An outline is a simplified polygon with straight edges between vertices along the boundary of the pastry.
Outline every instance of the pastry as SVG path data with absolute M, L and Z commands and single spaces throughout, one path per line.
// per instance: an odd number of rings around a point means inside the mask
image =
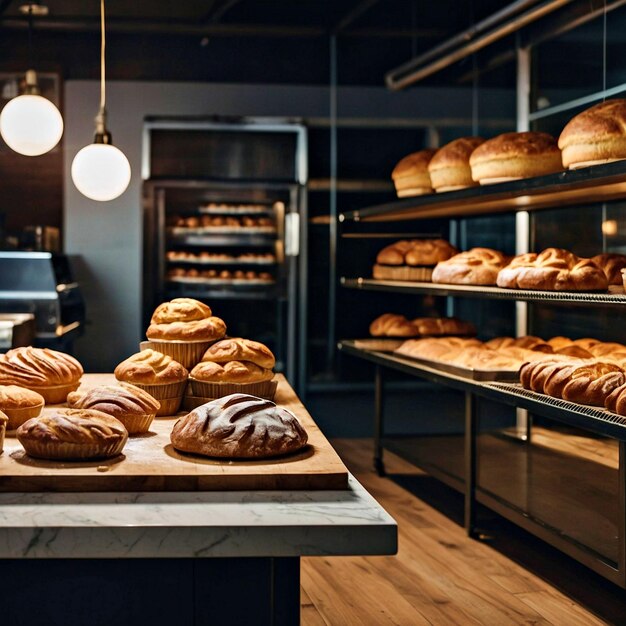
M 410 154 L 399 161 L 392 172 L 392 176 L 398 197 L 406 197 L 432 193 L 432 186 L 430 176 L 428 170 L 428 165 L 436 150 L 432 149 L 425 149 L 420 151 Z
M 44 406 L 44 398 L 38 393 L 20 386 L 12 385 L 2 385 L 0 388 L 0 411 L 4 413 L 8 419 L 7 430 L 11 431 L 16 429 L 23 423 L 29 419 L 39 416 Z
M 230 361 L 246 361 L 267 369 L 272 369 L 275 365 L 275 357 L 269 348 L 262 343 L 242 338 L 230 338 L 219 341 L 208 348 L 202 358 L 202 361 L 210 361 L 220 363 L 224 363 Z
M 504 288 L 512 288 L 553 291 L 590 291 L 607 290 L 608 282 L 604 271 L 589 259 L 582 259 L 570 252 L 557 248 L 548 248 L 539 254 L 533 253 L 528 253 L 515 257 L 510 264 L 501 270 L 497 278 L 497 286 Z
M 577 115 L 569 121 L 562 131 L 558 143 L 559 147 L 562 151 L 562 162 L 564 167 L 572 169 L 618 160 L 626 158 L 626 99 L 612 99 L 599 103 Z
M 500 135 L 483 143 L 474 150 L 470 157 L 470 163 L 473 180 L 485 184 L 543 175 L 562 170 L 561 154 L 556 141 L 551 135 L 541 132 L 526 131 L 517 133 L 513 132 Z
M 148 432 L 150 425 L 160 408 L 160 403 L 151 395 L 137 386 L 123 382 L 118 385 L 105 385 L 76 391 L 69 394 L 67 400 L 68 404 L 71 408 L 97 410 L 112 416 L 122 423 L 130 435 Z
M 449 335 L 476 335 L 476 329 L 473 324 L 456 318 L 416 318 L 410 321 L 417 329 L 419 335 L 426 336 Z
M 619 415 L 626 416 L 626 383 L 614 389 L 607 397 L 605 401 L 605 408 L 610 411 Z
M 626 255 L 616 254 L 600 254 L 590 258 L 590 260 L 603 270 L 607 278 L 609 285 L 623 285 L 622 271 L 626 266 Z
M 235 394 L 214 400 L 199 407 L 177 421 L 171 433 L 171 442 L 178 451 L 213 457 L 226 458 L 250 458 L 257 459 L 291 453 L 300 450 L 306 445 L 308 437 L 306 432 L 297 419 L 290 411 L 267 400 L 244 394 Z
M 432 187 L 438 192 L 449 191 L 475 186 L 477 184 L 472 178 L 469 160 L 471 154 L 485 140 L 479 137 L 463 137 L 455 140 L 440 148 L 432 158 L 428 165 L 428 169 L 432 183 Z
M 28 455 L 37 458 L 55 460 L 88 460 L 114 457 L 121 453 L 128 437 L 128 432 L 120 421 L 105 413 L 93 410 L 73 409 L 58 409 L 27 421 L 18 428 L 16 435 Z
M 369 330 L 371 336 L 378 337 L 413 337 L 420 334 L 415 324 L 411 323 L 405 316 L 390 313 L 386 313 L 375 319 L 370 325 Z
M 46 403 L 52 404 L 64 402 L 69 392 L 76 389 L 83 373 L 83 369 L 79 362 L 68 354 L 45 348 L 21 347 L 10 350 L 5 354 L 0 356 L 0 385 L 17 385 L 37 392 L 43 397 Z
M 458 254 L 445 261 L 438 263 L 433 272 L 432 279 L 433 283 L 467 284 L 474 285 L 495 285 L 499 271 L 507 264 L 507 258 L 502 252 L 486 248 L 474 248 L 468 251 Z
M 552 346 L 538 337 L 532 336 L 523 336 L 515 338 L 507 337 L 498 337 L 488 341 L 484 344 L 487 346 L 495 349 L 499 349 L 513 346 L 541 352 L 546 353 L 552 353 L 553 349 Z
M 177 412 L 187 384 L 188 372 L 186 368 L 168 356 L 150 349 L 146 349 L 132 355 L 117 366 L 114 372 L 115 378 L 119 381 L 130 383 L 141 388 L 160 401 L 161 407 L 157 412 L 157 416 L 171 415 Z

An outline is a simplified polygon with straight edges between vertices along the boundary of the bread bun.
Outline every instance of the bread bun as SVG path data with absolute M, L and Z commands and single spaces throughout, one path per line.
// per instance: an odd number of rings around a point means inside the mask
M 411 248 L 406 252 L 405 259 L 405 263 L 410 266 L 433 266 L 440 262 L 448 259 L 458 253 L 458 250 L 447 241 L 443 239 L 424 239 L 422 240 L 415 240 L 411 241 Z
M 369 330 L 371 336 L 378 337 L 413 337 L 419 334 L 418 328 L 404 316 L 390 313 L 386 313 L 375 319 L 370 325 Z
M 411 249 L 413 242 L 406 240 L 401 240 L 383 248 L 377 255 L 376 259 L 376 263 L 383 265 L 400 266 L 405 264 L 405 256 Z
M 8 421 L 7 430 L 15 430 L 23 423 L 29 419 L 36 417 L 40 414 L 44 406 L 44 398 L 38 393 L 22 387 L 14 385 L 2 385 L 0 388 L 0 411 L 7 415 Z
M 226 333 L 226 326 L 223 320 L 217 317 L 209 317 L 203 319 L 186 322 L 175 322 L 159 324 L 151 324 L 146 332 L 146 336 L 151 340 L 184 341 L 213 341 L 224 337 Z
M 212 312 L 209 306 L 197 300 L 189 298 L 176 298 L 171 301 L 160 304 L 155 310 L 151 319 L 151 324 L 164 324 L 176 322 L 188 322 L 205 319 L 212 316 Z
M 561 155 L 555 139 L 547 133 L 527 131 L 518 133 L 504 133 L 479 145 L 470 156 L 470 163 L 473 180 L 483 184 L 493 182 L 544 175 L 562 170 Z
M 56 460 L 84 460 L 114 457 L 120 454 L 128 438 L 128 432 L 121 422 L 106 413 L 93 410 L 70 409 L 66 410 L 57 410 L 29 420 L 18 428 L 16 435 L 28 455 L 37 458 Z
M 428 170 L 428 165 L 436 150 L 432 149 L 425 149 L 420 151 L 410 154 L 399 161 L 392 172 L 392 176 L 398 197 L 406 197 L 432 193 L 432 186 L 430 176 Z
M 599 103 L 577 115 L 569 121 L 562 131 L 558 143 L 559 147 L 562 151 L 562 162 L 564 167 L 572 169 L 626 158 L 626 99 L 614 99 Z
M 307 434 L 295 416 L 288 410 L 269 401 L 245 394 L 233 394 L 202 405 L 176 422 L 171 434 L 171 442 L 177 450 L 211 457 L 230 458 L 262 458 L 295 452 L 307 444 Z
M 186 380 L 188 376 L 187 370 L 180 364 L 172 359 L 169 355 L 165 355 L 150 349 L 146 349 L 127 358 L 116 367 L 114 373 L 116 379 L 125 382 L 148 385 L 167 384 L 180 382 Z
M 468 251 L 458 254 L 445 261 L 438 263 L 433 272 L 432 283 L 466 284 L 475 285 L 495 285 L 498 273 L 507 263 L 508 259 L 504 254 L 498 251 L 486 248 L 474 248 Z
M 275 373 L 270 369 L 266 369 L 248 361 L 230 361 L 223 363 L 206 361 L 198 364 L 191 370 L 190 375 L 193 380 L 204 382 L 225 382 L 242 384 L 269 381 L 273 379 Z
M 247 361 L 266 369 L 272 369 L 275 365 L 275 359 L 274 355 L 268 347 L 261 343 L 247 339 L 239 338 L 229 338 L 217 342 L 208 348 L 202 357 L 202 361 L 208 361 L 220 363 L 225 363 L 231 361 Z
M 479 137 L 464 137 L 455 140 L 440 148 L 432 158 L 428 165 L 428 169 L 432 183 L 432 187 L 438 192 L 455 190 L 473 186 L 477 184 L 472 178 L 469 162 L 470 156 L 475 149 L 485 141 Z

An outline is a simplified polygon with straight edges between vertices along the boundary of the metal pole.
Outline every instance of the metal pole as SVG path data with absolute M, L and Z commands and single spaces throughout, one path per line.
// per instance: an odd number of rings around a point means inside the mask
M 465 392 L 465 493 L 464 516 L 464 524 L 468 537 L 476 537 L 476 500 L 475 496 L 476 486 L 476 453 L 477 419 L 476 411 L 477 399 L 471 392 Z
M 383 452 L 383 446 L 382 442 L 384 435 L 384 374 L 382 366 L 376 364 L 375 373 L 375 412 L 374 435 L 374 468 L 379 476 L 385 476 L 386 473 L 384 465 Z

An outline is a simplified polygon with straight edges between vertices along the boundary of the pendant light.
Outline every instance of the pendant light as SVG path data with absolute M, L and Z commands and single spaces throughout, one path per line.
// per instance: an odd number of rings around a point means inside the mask
M 63 119 L 57 107 L 49 100 L 40 95 L 36 71 L 29 68 L 26 73 L 24 93 L 10 100 L 5 106 L 0 114 L 0 134 L 9 147 L 20 154 L 28 156 L 38 156 L 50 151 L 58 144 L 63 133 Z M 29 21 L 29 54 L 32 68 L 32 21 L 33 13 L 37 8 L 37 13 L 41 14 L 42 5 L 30 3 L 19 8 L 24 12 L 28 11 Z
M 79 191 L 88 198 L 98 201 L 108 201 L 116 198 L 122 194 L 128 186 L 131 176 L 131 168 L 128 160 L 122 151 L 112 145 L 111 135 L 106 128 L 105 56 L 105 15 L 104 0 L 100 0 L 101 20 L 101 83 L 100 106 L 98 113 L 95 118 L 95 137 L 93 143 L 81 149 L 74 158 L 71 168 L 72 180 Z

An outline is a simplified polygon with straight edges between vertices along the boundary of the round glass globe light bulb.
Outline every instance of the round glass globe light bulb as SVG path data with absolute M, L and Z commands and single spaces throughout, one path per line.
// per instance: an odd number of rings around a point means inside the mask
M 9 147 L 16 152 L 28 156 L 36 156 L 46 153 L 57 145 L 63 133 L 63 119 L 58 109 L 50 100 L 38 95 L 21 95 L 10 100 L 5 106 L 0 114 L 0 134 Z
M 98 201 L 109 201 L 118 197 L 126 190 L 131 178 L 131 169 L 128 159 L 121 150 L 111 144 L 98 144 L 94 143 L 83 148 L 75 155 L 71 168 L 72 180 L 79 191 L 88 198 Z

